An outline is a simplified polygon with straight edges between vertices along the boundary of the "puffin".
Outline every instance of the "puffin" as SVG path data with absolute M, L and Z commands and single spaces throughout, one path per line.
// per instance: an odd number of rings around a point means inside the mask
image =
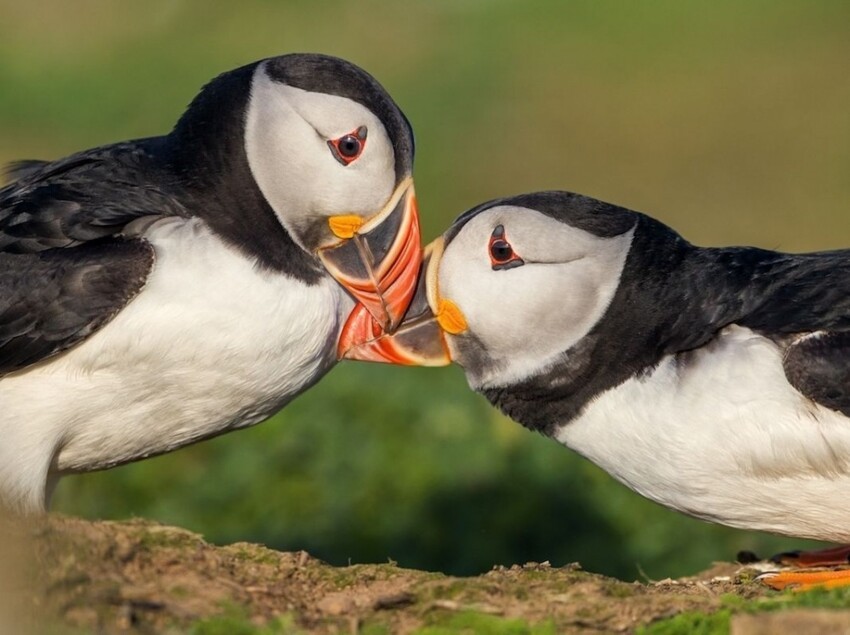
M 264 420 L 317 381 L 337 363 L 337 343 L 350 312 L 359 306 L 389 333 L 397 327 L 414 292 L 421 263 L 420 231 L 412 174 L 414 143 L 411 125 L 385 89 L 370 74 L 345 60 L 318 54 L 290 54 L 258 61 L 219 75 L 202 89 L 168 134 L 89 149 L 55 161 L 25 161 L 11 165 L 8 184 L 0 190 L 0 505 L 17 515 L 45 510 L 58 479 L 64 475 L 103 469 L 160 454 Z
M 463 367 L 469 386 L 517 422 L 576 451 L 643 496 L 693 517 L 733 527 L 841 543 L 850 543 L 850 507 L 839 503 L 850 488 L 850 250 L 792 254 L 749 247 L 699 248 L 650 216 L 574 193 L 550 190 L 494 200 L 470 209 L 426 249 L 422 275 L 404 323 L 392 334 L 384 333 L 367 312 L 359 308 L 348 318 L 362 338 L 340 340 L 340 354 L 348 358 L 404 364 L 441 365 L 453 361 Z M 772 587 L 850 584 L 850 570 L 818 572 L 800 571 L 766 575 L 765 581 Z M 807 566 L 848 564 L 849 547 L 785 555 L 784 560 Z

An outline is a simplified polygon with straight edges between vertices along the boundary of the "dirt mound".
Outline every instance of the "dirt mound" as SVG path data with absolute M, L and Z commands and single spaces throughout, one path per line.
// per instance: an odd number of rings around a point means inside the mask
M 194 633 L 199 635 L 257 633 L 544 633 L 625 632 L 675 616 L 709 616 L 728 609 L 730 602 L 746 603 L 775 595 L 752 580 L 751 572 L 736 565 L 718 565 L 698 577 L 645 584 L 628 583 L 582 571 L 578 565 L 552 569 L 547 563 L 499 568 L 477 577 L 461 578 L 399 568 L 394 563 L 332 567 L 309 556 L 306 552 L 282 553 L 254 544 L 211 545 L 194 533 L 146 521 L 94 522 L 54 515 L 25 527 L 16 526 L 6 534 L 2 597 L 6 600 L 7 627 L 0 632 L 21 632 L 24 623 L 39 633 Z

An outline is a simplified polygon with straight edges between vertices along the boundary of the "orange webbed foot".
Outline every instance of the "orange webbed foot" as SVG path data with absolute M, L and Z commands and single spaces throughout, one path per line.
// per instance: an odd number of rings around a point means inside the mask
M 762 583 L 778 591 L 789 589 L 796 591 L 805 591 L 817 588 L 832 589 L 846 586 L 850 586 L 850 568 L 841 569 L 791 570 L 772 573 L 764 573 L 757 578 Z

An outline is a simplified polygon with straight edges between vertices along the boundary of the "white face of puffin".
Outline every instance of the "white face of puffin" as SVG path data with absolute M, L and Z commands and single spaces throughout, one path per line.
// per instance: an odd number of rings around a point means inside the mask
M 351 98 L 294 87 L 269 75 L 268 61 L 259 64 L 254 73 L 245 124 L 245 147 L 250 170 L 262 194 L 294 241 L 304 250 L 319 257 L 328 272 L 356 298 L 384 330 L 391 332 L 399 325 L 415 287 L 421 256 L 419 222 L 412 177 L 408 174 L 397 174 L 399 160 L 385 125 L 373 111 Z M 337 73 L 351 73 L 353 79 L 356 69 L 342 67 Z
M 439 238 L 424 251 L 427 270 L 402 326 L 394 335 L 382 337 L 365 346 L 355 346 L 345 354 L 347 358 L 403 364 L 439 365 L 454 361 L 465 368 L 470 385 L 475 389 L 509 385 L 543 371 L 591 331 L 604 314 L 616 292 L 635 229 L 606 238 L 572 226 L 533 209 L 509 205 L 500 205 L 482 210 L 465 223 L 455 235 L 449 230 L 447 239 Z
M 437 266 L 435 291 L 432 295 L 433 309 L 444 329 L 451 359 L 465 367 L 474 389 L 511 384 L 543 370 L 585 336 L 602 317 L 615 294 L 634 231 L 610 238 L 603 238 L 569 225 L 532 209 L 510 206 L 499 206 L 485 210 L 468 221 L 446 246 Z
M 272 80 L 265 71 L 265 64 L 260 64 L 255 72 L 246 122 L 246 150 L 250 167 L 258 186 L 284 226 L 304 250 L 313 252 L 318 248 L 332 244 L 339 238 L 329 231 L 323 236 L 315 236 L 315 227 L 328 225 L 317 221 L 336 216 L 355 215 L 367 220 L 381 212 L 393 193 L 396 178 L 394 152 L 386 130 L 378 118 L 363 105 L 347 98 L 300 89 Z

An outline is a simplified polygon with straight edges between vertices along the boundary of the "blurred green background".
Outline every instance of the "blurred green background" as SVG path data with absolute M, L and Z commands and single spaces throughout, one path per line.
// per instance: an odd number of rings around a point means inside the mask
M 839 1 L 720 0 L 713 3 L 502 0 L 215 2 L 160 0 L 137 3 L 96 0 L 19 2 L 0 0 L 0 160 L 58 157 L 84 147 L 166 132 L 202 84 L 221 71 L 285 51 L 320 51 L 345 57 L 367 68 L 396 97 L 417 131 L 416 181 L 426 240 L 436 236 L 459 212 L 485 199 L 535 189 L 570 189 L 653 214 L 700 244 L 749 244 L 792 251 L 833 248 L 850 245 L 850 3 Z M 579 457 L 499 416 L 483 399 L 469 392 L 460 369 L 404 369 L 346 363 L 267 423 L 158 458 L 102 473 L 68 478 L 59 485 L 54 508 L 92 518 L 142 516 L 188 527 L 217 542 L 253 540 L 283 549 L 305 549 L 333 563 L 397 560 L 402 566 L 470 574 L 523 561 L 582 562 L 587 568 L 629 579 L 683 575 L 748 548 L 764 554 L 802 542 L 735 531 L 691 520 L 643 500 Z

